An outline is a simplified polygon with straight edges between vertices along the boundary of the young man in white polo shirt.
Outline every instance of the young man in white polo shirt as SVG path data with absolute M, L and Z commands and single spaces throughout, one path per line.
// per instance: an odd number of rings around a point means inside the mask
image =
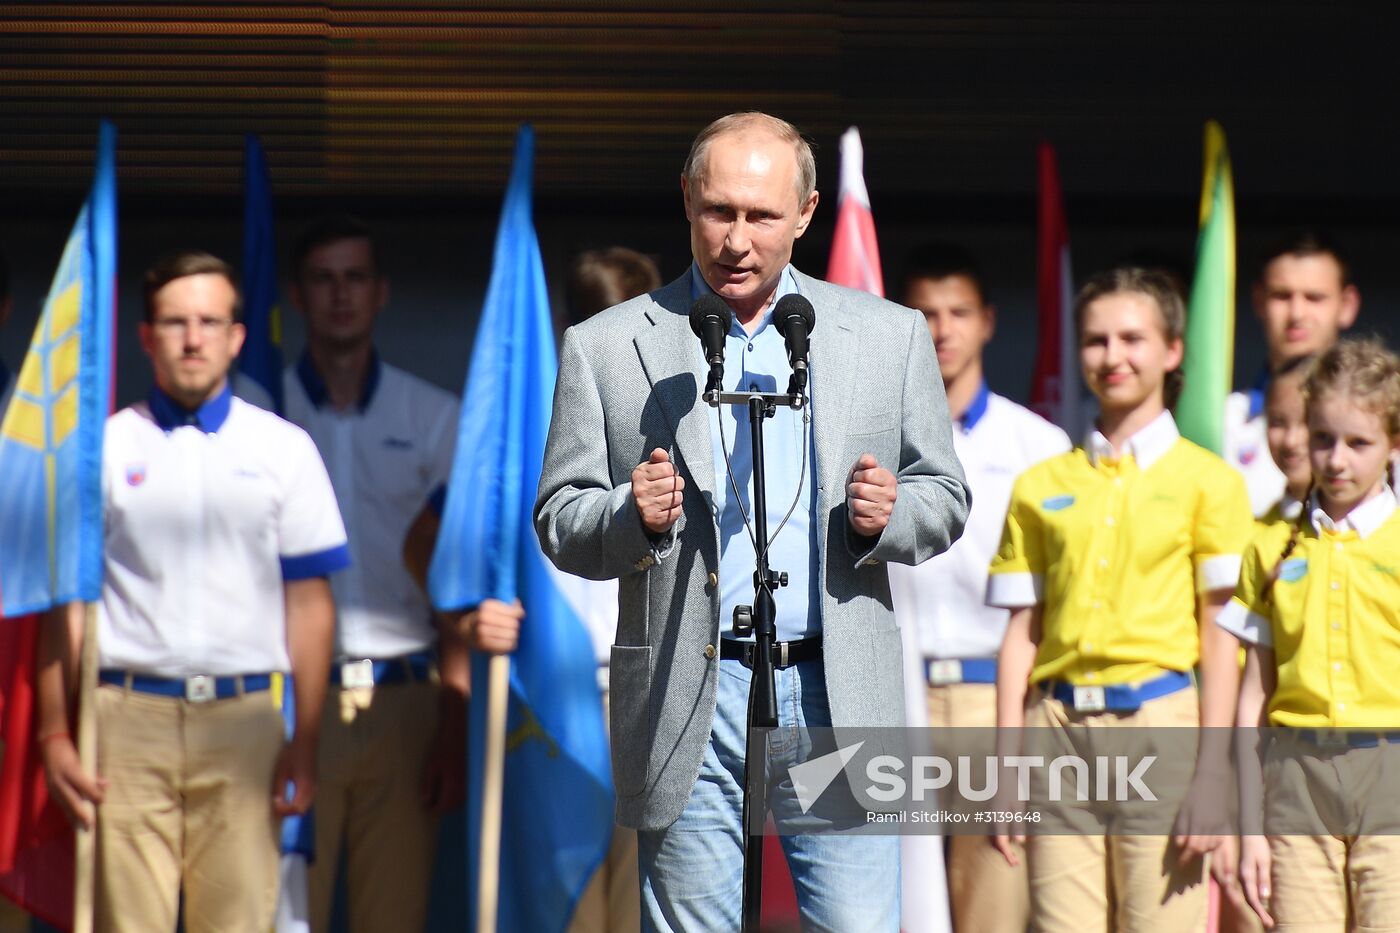
M 1319 355 L 1335 343 L 1340 333 L 1353 325 L 1359 313 L 1361 299 L 1345 257 L 1338 245 L 1323 233 L 1302 230 L 1282 238 L 1265 251 L 1252 292 L 1253 305 L 1267 344 L 1267 366 L 1249 389 L 1232 393 L 1226 403 L 1223 458 L 1244 475 L 1254 515 L 1261 516 L 1281 499 L 1286 481 L 1269 454 L 1264 400 L 1271 377 L 1299 358 Z
M 420 513 L 439 510 L 453 461 L 459 404 L 455 396 L 380 360 L 373 344 L 373 325 L 388 303 L 389 287 L 370 227 L 351 216 L 331 216 L 315 222 L 300 238 L 293 252 L 291 299 L 306 321 L 306 351 L 284 374 L 285 417 L 308 430 L 325 460 L 346 522 L 353 560 L 351 569 L 334 580 L 338 622 L 320 755 L 320 787 L 315 822 L 316 857 L 308 877 L 311 924 L 316 933 L 329 929 L 338 862 L 344 849 L 350 930 L 421 929 L 426 913 L 440 815 L 464 799 L 466 647 L 451 625 L 440 632 L 424 590 L 404 564 L 405 539 Z
M 306 432 L 231 396 L 227 373 L 245 338 L 232 270 L 212 255 L 187 250 L 159 261 L 146 275 L 141 344 L 152 361 L 156 384 L 148 400 L 114 414 L 106 426 L 102 467 L 105 517 L 104 584 L 98 615 L 97 775 L 84 774 L 68 731 L 74 671 L 83 636 L 81 607 L 52 614 L 46 624 L 40 671 L 40 742 L 54 796 L 76 823 L 96 827 L 96 927 L 106 931 L 172 930 L 183 893 L 185 929 L 191 932 L 270 929 L 277 893 L 279 816 L 308 809 L 315 790 L 315 753 L 335 618 L 328 576 L 348 563 L 345 532 L 324 466 Z M 275 683 L 292 673 L 297 711 L 294 735 L 286 744 Z
M 986 299 L 978 266 L 967 250 L 948 244 L 928 244 L 908 257 L 902 281 L 902 303 L 924 313 L 931 332 L 954 426 L 954 446 L 973 493 L 970 517 L 961 537 L 947 551 L 915 567 L 890 564 L 889 571 L 896 619 L 921 653 L 928 723 L 932 728 L 996 727 L 995 684 L 996 660 L 1009 613 L 984 605 L 988 568 L 997 548 L 1014 480 L 1025 468 L 1072 447 L 1065 432 L 1027 409 L 989 390 L 984 378 L 982 353 L 995 331 L 995 309 Z M 1013 869 L 981 836 L 951 836 L 947 856 L 950 907 L 958 931 L 1025 931 L 1029 917 L 1029 893 L 1023 864 Z

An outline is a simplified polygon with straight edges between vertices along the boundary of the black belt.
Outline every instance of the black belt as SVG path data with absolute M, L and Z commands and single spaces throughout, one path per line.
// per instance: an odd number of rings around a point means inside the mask
M 822 639 L 820 635 L 786 642 L 777 642 L 772 645 L 772 661 L 775 668 L 782 669 L 810 660 L 819 660 L 821 656 Z M 739 660 L 745 667 L 752 668 L 755 646 L 755 642 L 732 639 L 720 639 L 720 658 L 726 660 Z

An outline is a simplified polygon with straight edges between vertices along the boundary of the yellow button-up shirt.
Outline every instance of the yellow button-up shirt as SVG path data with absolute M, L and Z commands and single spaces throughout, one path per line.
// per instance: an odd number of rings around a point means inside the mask
M 1235 596 L 1216 621 L 1245 641 L 1273 648 L 1278 680 L 1268 708 L 1270 724 L 1294 727 L 1384 729 L 1400 728 L 1400 532 L 1395 494 L 1388 488 L 1335 524 L 1312 502 L 1293 551 L 1279 565 L 1292 525 L 1279 522 L 1262 532 L 1248 547 Z M 1276 564 L 1280 573 L 1271 588 L 1265 586 Z
M 1138 684 L 1170 671 L 1189 671 L 1199 660 L 1198 593 L 1235 587 L 1241 553 L 1255 528 L 1243 479 L 1218 457 L 1181 438 L 1170 413 L 1165 412 L 1116 451 L 1096 431 L 1082 447 L 1027 470 L 1016 483 L 999 551 L 990 568 L 988 603 L 1014 609 L 1042 605 L 1041 636 L 1031 680 L 1058 679 L 1078 685 Z

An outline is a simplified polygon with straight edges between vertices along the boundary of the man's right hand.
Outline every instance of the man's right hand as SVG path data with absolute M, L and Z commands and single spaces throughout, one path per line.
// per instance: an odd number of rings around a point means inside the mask
M 87 830 L 95 826 L 96 806 L 102 803 L 108 784 L 107 779 L 88 775 L 82 767 L 78 753 L 70 737 L 63 733 L 41 741 L 41 754 L 50 796 L 56 801 L 69 821 L 75 828 Z
M 664 449 L 656 448 L 651 453 L 648 460 L 634 469 L 631 480 L 633 498 L 644 525 L 653 534 L 664 534 L 675 524 L 681 513 L 682 493 L 685 483 Z

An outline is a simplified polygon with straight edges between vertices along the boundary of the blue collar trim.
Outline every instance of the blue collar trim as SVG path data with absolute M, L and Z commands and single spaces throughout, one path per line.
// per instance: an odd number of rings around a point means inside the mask
M 322 408 L 328 403 L 328 392 L 324 382 L 307 352 L 303 351 L 296 365 L 295 372 L 302 387 L 313 407 Z M 381 363 L 376 351 L 372 350 L 369 368 L 361 396 L 356 406 L 360 413 L 366 412 L 373 400 L 381 375 Z
M 195 426 L 205 433 L 215 433 L 224 425 L 231 411 L 232 394 L 230 385 L 227 379 L 219 394 L 203 403 L 194 411 L 187 410 L 158 387 L 153 387 L 148 398 L 148 403 L 154 419 L 161 428 L 168 432 L 182 426 Z
M 979 386 L 979 390 L 970 405 L 958 420 L 963 431 L 970 432 L 985 415 L 989 406 L 990 392 L 986 382 L 982 381 Z

